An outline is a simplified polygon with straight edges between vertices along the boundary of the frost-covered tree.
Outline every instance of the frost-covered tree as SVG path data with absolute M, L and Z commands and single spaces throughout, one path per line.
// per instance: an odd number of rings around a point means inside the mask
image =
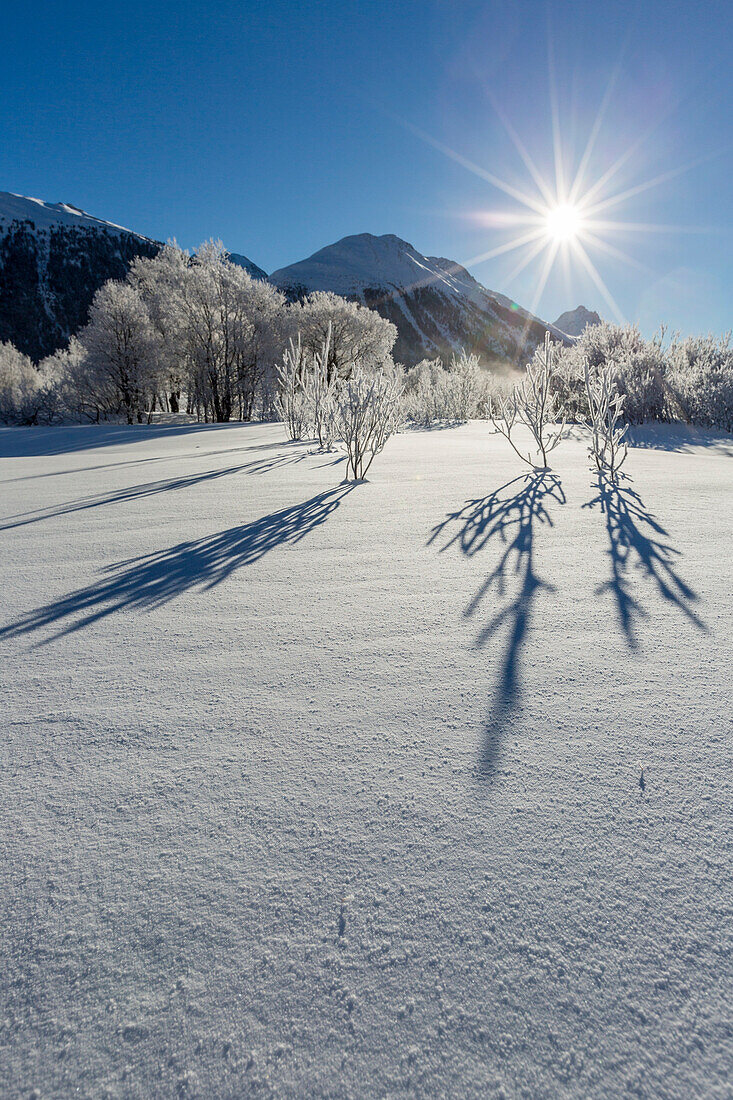
M 330 292 L 315 292 L 290 307 L 290 322 L 294 332 L 300 333 L 304 350 L 311 355 L 319 354 L 330 329 L 328 368 L 329 379 L 334 374 L 340 377 L 347 377 L 354 364 L 371 369 L 390 367 L 392 351 L 397 337 L 397 327 L 373 310 Z
M 303 373 L 303 390 L 308 418 L 322 450 L 332 450 L 336 435 L 335 405 L 339 380 L 337 374 L 329 372 L 328 366 L 331 332 L 330 325 L 320 352 L 313 355 L 310 365 L 306 367 Z
M 310 419 L 304 384 L 305 358 L 301 341 L 299 336 L 295 342 L 291 338 L 283 356 L 282 366 L 278 368 L 279 393 L 276 399 L 276 411 L 285 424 L 290 440 L 299 441 L 306 436 L 310 425 Z
M 150 416 L 159 383 L 159 372 L 148 310 L 136 288 L 128 283 L 109 281 L 97 291 L 90 309 L 89 322 L 79 337 L 84 353 L 89 382 L 102 406 L 110 410 L 123 412 L 130 424 L 137 420 L 141 422 L 146 409 Z
M 182 393 L 190 389 L 189 366 L 186 354 L 185 312 L 181 307 L 181 297 L 190 268 L 191 258 L 173 242 L 169 242 L 154 258 L 139 257 L 132 264 L 127 279 L 138 291 L 147 308 L 150 320 L 152 340 L 161 378 L 171 412 L 179 413 Z
M 225 422 L 236 416 L 243 420 L 251 419 L 259 385 L 267 372 L 274 368 L 281 331 L 281 313 L 284 306 L 284 295 L 270 284 L 252 278 L 243 268 L 230 262 L 220 242 L 208 242 L 202 245 L 186 269 L 174 300 L 174 307 L 178 312 L 194 405 L 218 422 Z
M 651 340 L 644 339 L 636 326 L 612 324 L 604 321 L 597 325 L 589 325 L 571 347 L 558 349 L 554 387 L 570 419 L 584 420 L 589 414 L 585 393 L 584 374 L 586 361 L 593 372 L 608 365 L 612 366 L 614 384 L 619 394 L 624 396 L 624 416 L 631 424 L 664 418 L 667 401 L 666 370 L 666 358 L 662 343 L 663 332 Z
M 402 396 L 402 384 L 395 378 L 376 370 L 369 371 L 363 366 L 355 365 L 350 373 L 350 377 L 339 386 L 335 401 L 335 418 L 338 437 L 342 439 L 347 451 L 348 460 L 346 480 L 364 480 L 375 456 L 381 452 L 391 435 L 400 428 L 402 420 L 401 400 Z
M 586 362 L 584 374 L 586 399 L 589 411 L 586 425 L 590 432 L 589 454 L 594 460 L 599 473 L 606 473 L 613 481 L 627 456 L 628 449 L 625 439 L 628 428 L 622 417 L 625 396 L 616 390 L 614 366 L 608 363 L 599 368 L 592 369 Z
M 544 344 L 537 348 L 531 362 L 527 365 L 524 377 L 512 390 L 508 396 L 499 398 L 496 402 L 492 420 L 495 429 L 506 438 L 520 458 L 532 466 L 536 466 L 530 455 L 519 450 L 513 438 L 514 428 L 521 424 L 530 431 L 542 460 L 542 468 L 547 468 L 547 456 L 559 443 L 563 436 L 565 425 L 565 418 L 559 397 L 554 390 L 556 346 L 551 342 L 549 333 L 546 333 Z
M 675 339 L 670 346 L 668 380 L 670 395 L 670 411 L 681 413 L 686 420 L 697 425 L 733 431 L 733 349 L 730 333 L 718 338 L 712 336 Z
M 43 388 L 42 379 L 30 358 L 22 353 L 10 342 L 0 343 L 0 421 L 12 424 L 36 424 L 43 405 Z

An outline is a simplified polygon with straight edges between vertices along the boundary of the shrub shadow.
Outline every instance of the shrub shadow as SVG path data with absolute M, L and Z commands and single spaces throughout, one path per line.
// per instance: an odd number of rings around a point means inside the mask
M 255 563 L 272 550 L 285 545 L 295 545 L 327 520 L 338 507 L 353 486 L 349 484 L 327 490 L 305 501 L 262 517 L 254 521 L 200 539 L 183 542 L 167 549 L 117 563 L 105 569 L 103 579 L 37 609 L 0 629 L 0 637 L 20 637 L 44 628 L 57 626 L 58 630 L 40 644 L 74 632 L 123 608 L 155 608 L 196 587 L 206 590 L 215 587 L 240 568 Z
M 538 526 L 554 526 L 548 507 L 552 504 L 565 505 L 566 499 L 559 477 L 544 468 L 516 478 L 484 498 L 470 501 L 459 511 L 451 514 L 433 530 L 428 543 L 435 542 L 451 525 L 458 524 L 460 528 L 441 549 L 445 550 L 456 544 L 465 555 L 472 556 L 484 549 L 491 540 L 498 540 L 504 545 L 498 562 L 465 609 L 464 616 L 470 618 L 477 614 L 485 598 L 493 590 L 501 605 L 479 632 L 476 643 L 480 646 L 488 644 L 503 627 L 507 632 L 478 762 L 478 774 L 481 779 L 491 780 L 496 770 L 503 735 L 520 698 L 520 661 L 523 646 L 528 634 L 536 597 L 541 591 L 552 592 L 554 588 L 537 575 L 535 563 L 535 536 Z
M 682 611 L 699 629 L 706 630 L 705 625 L 691 607 L 699 598 L 692 588 L 675 571 L 675 561 L 681 554 L 667 542 L 668 533 L 645 507 L 639 494 L 631 488 L 631 478 L 622 475 L 617 483 L 600 473 L 596 480 L 598 495 L 582 507 L 590 509 L 599 506 L 605 520 L 611 564 L 611 578 L 596 589 L 597 596 L 611 592 L 615 602 L 618 618 L 630 649 L 638 648 L 637 622 L 648 617 L 648 613 L 633 595 L 630 572 L 632 567 L 654 582 L 662 597 Z
M 131 486 L 112 492 L 79 498 L 58 506 L 34 510 L 10 516 L 0 523 L 0 532 L 61 516 L 108 505 L 121 504 L 166 492 L 189 489 L 199 484 L 210 482 L 226 476 L 241 473 L 261 474 L 282 466 L 294 464 L 308 457 L 306 452 L 257 460 L 239 465 Z

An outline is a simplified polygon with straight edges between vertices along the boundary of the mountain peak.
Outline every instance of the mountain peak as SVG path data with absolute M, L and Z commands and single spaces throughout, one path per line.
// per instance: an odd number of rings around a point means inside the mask
M 426 357 L 440 356 L 447 360 L 461 349 L 479 352 L 488 361 L 521 362 L 543 338 L 548 327 L 556 339 L 566 340 L 565 335 L 522 309 L 505 296 L 485 289 L 461 264 L 442 257 L 427 256 L 417 251 L 412 244 L 393 234 L 358 233 L 322 248 L 306 259 L 274 272 L 269 279 L 294 299 L 309 293 L 330 291 L 368 306 L 395 323 L 399 333 L 394 355 L 407 365 Z
M 580 305 L 574 310 L 564 312 L 553 324 L 564 333 L 574 337 L 580 336 L 587 326 L 599 324 L 602 320 L 597 312 L 589 310 L 584 305 Z

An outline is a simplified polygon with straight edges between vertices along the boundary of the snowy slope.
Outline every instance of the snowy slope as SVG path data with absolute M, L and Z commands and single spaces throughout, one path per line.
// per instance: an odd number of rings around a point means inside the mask
M 7 227 L 14 221 L 30 221 L 37 229 L 46 229 L 59 226 L 89 228 L 117 234 L 121 233 L 133 235 L 143 240 L 149 240 L 137 233 L 111 222 L 91 216 L 75 206 L 64 203 L 49 203 L 38 199 L 21 196 L 6 192 L 0 192 L 0 228 Z
M 268 277 L 266 272 L 256 264 L 245 256 L 237 253 L 229 253 L 229 260 L 233 263 L 243 268 L 254 278 L 263 280 L 267 280 Z
M 394 235 L 375 236 L 367 233 L 345 238 L 315 253 L 309 258 L 274 272 L 269 279 L 293 297 L 314 291 L 332 291 L 373 307 L 397 325 L 399 336 L 395 357 L 409 365 L 421 358 L 441 355 L 447 358 L 464 347 L 489 359 L 521 360 L 543 337 L 547 327 L 557 339 L 565 342 L 567 336 L 528 313 L 505 296 L 487 290 L 460 265 L 444 258 L 422 256 L 407 242 Z
M 626 467 L 634 480 L 600 502 L 580 436 L 553 451 L 554 476 L 527 478 L 510 448 L 483 423 L 450 431 L 405 433 L 389 442 L 365 484 L 346 492 L 342 464 L 285 441 L 281 425 L 0 430 L 0 570 L 3 578 L 0 709 L 0 1095 L 10 1097 L 338 1097 L 717 1098 L 730 1097 L 733 861 L 730 679 L 732 636 L 733 443 L 683 429 L 638 430 Z
M 589 310 L 581 304 L 575 310 L 564 312 L 555 322 L 555 327 L 570 336 L 576 337 L 581 335 L 585 328 L 589 325 L 595 325 L 599 324 L 601 320 L 600 316 L 597 312 Z

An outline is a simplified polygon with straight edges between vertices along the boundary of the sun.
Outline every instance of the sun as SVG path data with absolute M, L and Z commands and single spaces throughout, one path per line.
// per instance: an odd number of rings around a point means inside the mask
M 546 217 L 546 233 L 552 240 L 560 243 L 574 241 L 582 230 L 582 216 L 578 207 L 570 203 L 562 203 L 547 210 Z

